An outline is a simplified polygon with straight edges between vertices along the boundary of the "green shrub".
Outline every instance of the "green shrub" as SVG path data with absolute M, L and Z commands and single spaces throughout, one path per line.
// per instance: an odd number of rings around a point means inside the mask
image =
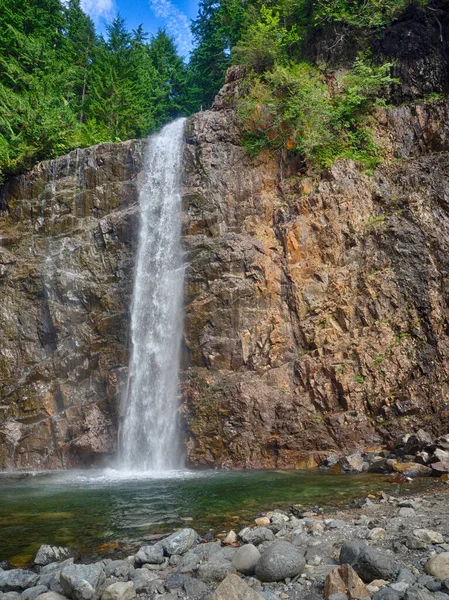
M 430 0 L 322 0 L 315 0 L 314 5 L 314 18 L 316 24 L 322 24 L 328 22 L 340 22 L 352 26 L 361 28 L 372 27 L 380 27 L 388 24 L 398 17 L 412 4 L 423 7 L 429 4 Z
M 371 118 L 374 108 L 380 104 L 379 96 L 383 89 L 395 81 L 390 77 L 391 62 L 376 67 L 365 57 L 359 56 L 351 70 L 333 80 L 332 85 L 322 72 L 317 68 L 305 63 L 277 66 L 262 76 L 254 76 L 249 93 L 239 101 L 238 111 L 244 133 L 243 143 L 252 155 L 264 149 L 279 150 L 293 150 L 303 155 L 310 163 L 326 167 L 338 158 L 350 158 L 361 161 L 367 168 L 373 168 L 380 160 L 380 152 L 373 140 Z

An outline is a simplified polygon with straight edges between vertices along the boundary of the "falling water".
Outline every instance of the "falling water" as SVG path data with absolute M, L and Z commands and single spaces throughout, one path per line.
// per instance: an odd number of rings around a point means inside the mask
M 158 135 L 150 138 L 145 163 L 146 180 L 140 194 L 140 234 L 134 285 L 131 320 L 132 354 L 130 363 L 123 425 L 121 431 L 121 450 L 122 468 L 131 471 L 163 471 L 181 467 L 177 410 L 179 352 L 182 332 L 183 264 L 181 244 L 181 213 L 180 172 L 183 142 L 184 118 L 167 125 Z

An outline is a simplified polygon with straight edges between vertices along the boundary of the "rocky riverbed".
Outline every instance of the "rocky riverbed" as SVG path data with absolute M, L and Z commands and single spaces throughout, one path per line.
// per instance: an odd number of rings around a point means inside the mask
M 130 600 L 134 598 L 169 600 L 180 598 L 192 600 L 278 600 L 312 600 L 324 597 L 328 600 L 358 600 L 366 597 L 375 600 L 449 600 L 449 522 L 447 515 L 449 488 L 444 488 L 414 497 L 398 498 L 385 494 L 362 501 L 360 507 L 323 516 L 321 509 L 308 510 L 296 504 L 287 511 L 275 511 L 258 517 L 252 525 L 239 531 L 231 531 L 221 539 L 202 539 L 194 529 L 185 528 L 151 544 L 139 548 L 136 553 L 118 560 L 106 559 L 89 564 L 80 564 L 70 549 L 42 546 L 35 558 L 33 568 L 0 571 L 0 600 Z

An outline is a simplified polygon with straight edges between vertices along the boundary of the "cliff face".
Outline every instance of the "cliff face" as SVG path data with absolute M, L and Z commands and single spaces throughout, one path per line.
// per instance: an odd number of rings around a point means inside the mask
M 12 179 L 2 191 L 0 229 L 0 333 L 0 469 L 19 468 L 38 469 L 68 467 L 92 461 L 115 451 L 117 411 L 128 358 L 128 319 L 138 218 L 136 199 L 144 142 L 128 142 L 121 144 L 110 144 L 77 151 L 59 159 L 39 164 L 26 175 Z
M 212 110 L 196 114 L 187 121 L 184 169 L 184 239 L 187 261 L 181 407 L 188 458 L 192 464 L 241 467 L 312 466 L 325 454 L 384 444 L 404 432 L 420 426 L 438 433 L 449 424 L 449 287 L 449 101 L 443 100 L 388 109 L 377 115 L 377 137 L 387 150 L 388 160 L 370 177 L 351 161 L 340 161 L 321 175 L 298 173 L 300 164 L 295 157 L 265 154 L 250 159 L 241 147 L 233 103 L 239 92 L 239 70 L 233 69 Z M 133 141 L 77 151 L 56 160 L 42 163 L 25 175 L 12 179 L 2 191 L 0 226 L 0 468 L 53 468 L 95 463 L 115 454 L 122 388 L 127 376 L 129 315 L 138 220 L 137 198 L 145 143 Z M 442 91 L 447 77 L 446 47 L 437 45 L 442 58 L 433 72 L 419 76 L 424 64 L 418 51 L 402 64 L 405 96 L 424 92 L 412 82 L 427 80 L 426 91 Z M 418 43 L 420 27 L 447 28 L 440 15 L 415 27 L 413 19 L 396 25 L 413 47 Z M 380 43 L 378 55 L 388 56 L 388 33 Z
M 378 137 L 391 159 L 372 176 L 364 175 L 353 162 L 341 161 L 319 177 L 298 176 L 294 160 L 280 160 L 267 154 L 250 160 L 241 147 L 232 102 L 239 88 L 232 76 L 216 100 L 213 110 L 193 116 L 188 123 L 186 158 L 186 242 L 190 265 L 187 278 L 185 335 L 190 367 L 185 371 L 183 412 L 187 423 L 187 449 L 192 462 L 239 467 L 314 465 L 322 453 L 379 445 L 418 425 L 438 431 L 447 426 L 449 338 L 448 286 L 449 252 L 449 136 L 447 102 L 390 109 L 378 115 Z

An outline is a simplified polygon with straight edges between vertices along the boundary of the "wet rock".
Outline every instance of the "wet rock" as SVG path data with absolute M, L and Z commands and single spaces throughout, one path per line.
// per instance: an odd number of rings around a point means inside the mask
M 305 566 L 305 561 L 304 554 L 295 546 L 287 542 L 279 542 L 272 545 L 263 553 L 255 569 L 255 574 L 258 579 L 265 582 L 281 581 L 288 577 L 294 577 L 302 572 Z
M 431 558 L 425 565 L 425 571 L 439 580 L 442 581 L 449 578 L 449 552 L 444 552 L 440 554 Z
M 23 591 L 28 588 L 35 586 L 38 580 L 38 575 L 30 571 L 21 569 L 15 569 L 13 570 L 0 572 L 0 592 L 10 592 L 14 591 L 19 592 Z
M 192 528 L 186 528 L 182 530 L 174 533 L 163 540 L 160 543 L 163 548 L 166 555 L 170 556 L 174 554 L 181 555 L 187 552 L 198 542 L 199 536 Z
M 101 600 L 130 600 L 136 596 L 136 591 L 133 582 L 129 581 L 130 582 L 119 582 L 109 585 L 104 591 L 101 597 Z
M 156 544 L 154 545 L 142 546 L 139 550 L 135 556 L 136 562 L 138 564 L 142 564 L 146 563 L 153 564 L 159 564 L 163 563 L 164 559 L 164 547 L 160 544 Z M 175 554 L 181 554 L 180 552 Z
M 245 575 L 250 575 L 254 574 L 255 568 L 257 564 L 260 559 L 261 555 L 259 551 L 254 545 L 250 544 L 245 544 L 239 548 L 232 559 L 232 563 L 236 570 Z
M 75 556 L 75 552 L 69 548 L 65 547 L 59 547 L 47 545 L 42 545 L 39 549 L 34 561 L 36 565 L 44 566 L 54 562 L 60 562 Z
M 75 600 L 97 600 L 101 594 L 101 587 L 106 578 L 104 571 L 104 565 L 100 563 L 89 565 L 77 565 L 73 564 L 65 566 L 61 569 L 59 576 L 60 583 L 65 595 Z
M 30 588 L 29 588 L 22 592 L 21 596 L 21 600 L 35 600 L 37 596 L 38 596 L 49 591 L 47 587 L 42 585 L 37 585 L 37 586 Z
M 236 575 L 230 574 L 220 584 L 212 595 L 210 600 L 261 600 L 261 596 L 244 582 L 243 580 Z
M 357 600 L 370 597 L 370 593 L 367 589 L 362 581 L 354 570 L 350 565 L 345 564 L 334 569 L 326 578 L 324 585 L 324 593 L 326 600 L 328 600 L 332 594 L 343 593 L 347 595 L 350 600 Z
M 271 541 L 275 539 L 274 533 L 269 528 L 263 527 L 255 527 L 253 528 L 246 528 L 239 532 L 239 536 L 242 541 L 247 544 L 252 544 L 257 546 L 263 542 L 267 541 Z

